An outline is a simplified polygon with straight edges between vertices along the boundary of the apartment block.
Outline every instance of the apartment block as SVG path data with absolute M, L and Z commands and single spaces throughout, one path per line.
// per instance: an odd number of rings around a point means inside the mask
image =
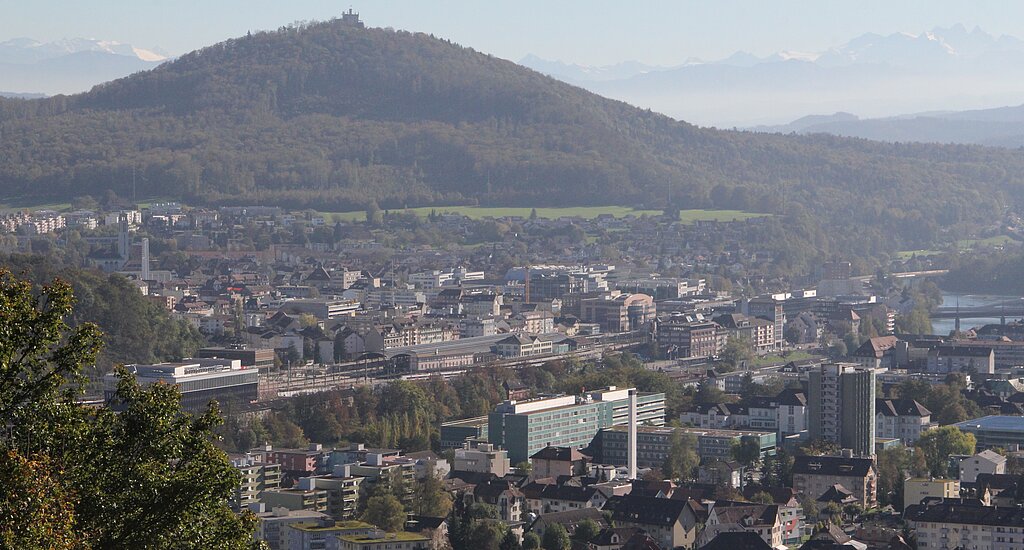
M 875 370 L 850 364 L 822 364 L 820 369 L 809 371 L 808 400 L 808 425 L 810 438 L 834 442 L 844 448 L 851 449 L 857 456 L 872 456 L 875 451 Z

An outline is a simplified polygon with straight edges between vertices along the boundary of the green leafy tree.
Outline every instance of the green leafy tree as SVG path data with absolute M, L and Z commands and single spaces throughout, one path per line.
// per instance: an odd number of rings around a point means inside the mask
M 499 514 L 498 509 L 494 506 L 486 503 L 478 502 L 470 505 L 466 511 L 466 517 L 471 520 L 488 519 L 499 519 Z
M 731 448 L 731 453 L 733 458 L 745 466 L 749 467 L 756 463 L 760 460 L 761 450 L 759 441 L 753 437 L 742 437 L 739 442 L 734 442 Z
M 449 493 L 444 490 L 444 482 L 435 474 L 431 474 L 418 482 L 414 489 L 412 505 L 413 513 L 424 516 L 439 517 L 446 517 L 452 508 L 452 499 Z
M 968 432 L 963 432 L 955 426 L 943 426 L 938 428 L 924 432 L 918 440 L 917 445 L 921 450 L 928 468 L 930 475 L 942 478 L 949 476 L 949 457 L 956 454 L 969 455 L 975 453 L 976 443 L 975 435 Z
M 179 391 L 163 383 L 141 388 L 133 377 L 120 369 L 120 382 L 112 402 L 93 409 L 79 404 L 83 368 L 94 363 L 101 346 L 101 335 L 94 325 L 82 324 L 73 329 L 65 321 L 72 313 L 74 300 L 70 285 L 57 281 L 35 292 L 31 284 L 0 270 L 0 418 L 8 419 L 8 430 L 0 440 L 0 488 L 0 537 L 13 548 L 66 547 L 69 526 L 77 547 L 110 548 L 245 548 L 252 545 L 253 515 L 235 515 L 226 504 L 240 480 L 223 452 L 214 446 L 213 428 L 221 421 L 215 403 L 202 415 L 193 416 L 181 412 Z M 15 527 L 11 522 L 19 518 L 30 521 L 33 516 L 39 523 Z M 46 490 L 47 498 L 35 498 L 37 490 Z
M 746 363 L 753 359 L 753 347 L 751 343 L 747 338 L 737 336 L 730 337 L 726 345 L 721 354 L 721 359 L 734 368 L 738 368 L 741 364 Z
M 597 537 L 601 530 L 600 525 L 592 519 L 586 519 L 578 524 L 574 530 L 572 538 L 583 543 L 587 543 Z
M 406 513 L 400 501 L 391 494 L 382 495 L 370 497 L 367 501 L 366 507 L 361 517 L 362 521 L 369 523 L 387 531 L 396 532 L 403 529 L 406 518 Z
M 699 458 L 696 451 L 697 445 L 696 435 L 685 433 L 679 429 L 675 429 L 670 438 L 670 446 L 661 470 L 666 479 L 679 479 L 686 481 L 691 479 L 694 471 L 699 464 Z
M 814 497 L 805 497 L 800 503 L 805 519 L 805 521 L 813 523 L 817 521 L 820 512 Z
M 771 504 L 775 501 L 770 494 L 766 492 L 762 491 L 761 492 L 755 493 L 750 499 L 751 502 L 763 504 Z
M 523 550 L 535 550 L 541 547 L 541 541 L 537 534 L 533 532 L 529 532 L 524 535 L 522 545 Z
M 785 326 L 784 333 L 785 340 L 790 344 L 799 344 L 803 336 L 803 332 L 798 324 L 790 323 Z
M 478 521 L 472 523 L 468 530 L 467 539 L 467 549 L 494 550 L 499 550 L 504 537 L 504 526 L 500 523 Z
M 499 550 L 522 550 L 522 545 L 517 535 L 510 529 L 506 529 L 504 535 L 500 541 Z
M 36 548 L 69 549 L 78 548 L 79 538 L 74 530 L 75 519 L 72 501 L 61 482 L 53 476 L 48 459 L 30 460 L 11 450 L 0 455 L 0 481 L 2 485 L 0 492 L 0 548 Z
M 545 529 L 542 539 L 541 547 L 545 550 L 569 550 L 571 543 L 570 537 L 564 527 L 559 524 L 553 524 Z

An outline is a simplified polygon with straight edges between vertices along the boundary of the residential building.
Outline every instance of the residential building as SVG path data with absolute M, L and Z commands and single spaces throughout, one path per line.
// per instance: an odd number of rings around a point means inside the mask
M 264 462 L 281 464 L 282 471 L 298 475 L 312 475 L 325 463 L 326 454 L 321 445 L 314 443 L 303 449 L 276 449 L 269 445 L 251 452 L 263 454 Z
M 730 429 L 747 427 L 749 423 L 749 410 L 745 405 L 738 403 L 696 403 L 688 410 L 680 413 L 680 420 L 683 424 L 702 428 L 721 429 Z
M 897 439 L 908 445 L 913 445 L 920 437 L 923 432 L 938 425 L 930 420 L 931 412 L 922 405 L 914 400 L 908 398 L 904 399 L 875 399 L 876 420 L 876 439 Z
M 465 442 L 462 449 L 455 449 L 452 469 L 461 472 L 473 472 L 489 474 L 499 477 L 503 477 L 511 471 L 511 464 L 506 451 L 488 443 L 480 443 L 473 447 L 470 442 Z
M 586 322 L 597 323 L 603 331 L 612 332 L 624 332 L 643 329 L 655 320 L 657 308 L 652 297 L 644 294 L 628 294 L 614 292 L 606 296 L 581 300 L 581 319 Z
M 721 352 L 726 338 L 724 330 L 716 323 L 710 321 L 688 322 L 682 319 L 678 320 L 671 319 L 658 323 L 655 336 L 657 344 L 660 349 L 667 350 L 670 356 L 676 358 L 704 358 L 717 357 Z
M 336 522 L 332 520 L 328 520 L 315 524 L 304 523 L 290 524 L 285 529 L 285 537 L 288 550 L 322 550 L 330 547 L 330 542 L 338 536 L 365 536 L 372 532 L 377 531 L 375 527 L 367 523 L 356 521 Z
M 495 507 L 498 513 L 498 518 L 506 522 L 517 522 L 522 520 L 526 511 L 526 498 L 524 494 L 513 482 L 507 479 L 495 478 L 475 485 L 466 496 L 471 503 L 481 503 L 490 505 Z
M 277 507 L 268 512 L 262 504 L 255 507 L 250 507 L 257 519 L 257 526 L 254 536 L 259 540 L 265 541 L 271 550 L 287 550 L 287 526 L 298 524 L 318 525 L 330 521 L 326 514 L 311 510 L 290 510 L 284 507 Z
M 780 436 L 798 434 L 808 429 L 807 413 L 807 398 L 803 391 L 789 388 L 782 391 L 776 398 L 778 403 L 777 416 L 777 425 Z
M 391 533 L 376 530 L 366 534 L 351 534 L 337 535 L 327 539 L 326 550 L 426 550 L 431 547 L 431 539 L 422 534 L 406 532 Z
M 526 460 L 533 454 L 547 446 L 579 447 L 588 444 L 600 429 L 618 425 L 624 425 L 628 422 L 629 390 L 612 387 L 580 396 L 559 396 L 521 401 L 509 400 L 497 405 L 488 418 L 488 441 L 505 448 L 513 464 Z M 637 393 L 637 419 L 640 424 L 664 425 L 664 393 Z
M 261 502 L 269 508 L 282 507 L 291 510 L 303 510 L 327 513 L 327 490 L 311 488 L 310 483 L 300 483 L 296 487 L 288 489 L 279 488 L 266 490 L 262 493 Z
M 459 325 L 459 334 L 460 338 L 487 336 L 492 336 L 497 333 L 494 317 L 475 317 L 460 320 Z
M 255 401 L 258 397 L 259 374 L 257 369 L 242 367 L 239 360 L 219 359 L 197 359 L 185 359 L 180 362 L 154 364 L 150 365 L 135 364 L 126 366 L 142 386 L 158 382 L 177 386 L 181 394 L 181 404 L 183 409 L 189 412 L 204 412 L 212 399 L 223 404 L 230 401 L 241 403 L 249 403 Z M 119 380 L 116 373 L 109 373 L 104 378 L 104 399 L 114 400 Z
M 888 369 L 896 367 L 895 357 L 899 341 L 897 337 L 893 336 L 872 337 L 867 340 L 856 350 L 849 354 L 849 360 L 865 368 L 876 369 Z
M 926 498 L 953 499 L 960 497 L 960 481 L 956 479 L 916 478 L 909 478 L 904 481 L 904 506 L 919 504 Z
M 237 512 L 247 508 L 251 505 L 260 502 L 260 498 L 264 491 L 280 487 L 281 479 L 281 468 L 280 464 L 262 462 L 262 456 L 249 453 L 231 459 L 232 464 L 241 476 L 241 480 L 230 500 L 231 508 Z
M 984 506 L 979 503 L 965 500 L 947 500 L 931 504 L 908 506 L 903 518 L 916 534 L 918 548 L 922 550 L 1017 550 L 1024 546 L 1024 509 L 1016 507 L 1006 507 Z
M 619 528 L 635 528 L 644 530 L 656 541 L 661 548 L 693 547 L 696 541 L 699 527 L 699 518 L 697 512 L 701 505 L 691 499 L 683 500 L 631 495 L 615 496 L 608 499 L 603 508 L 611 513 L 612 523 Z
M 728 332 L 730 338 L 739 337 L 748 341 L 756 352 L 768 352 L 775 348 L 776 342 L 775 323 L 767 320 L 749 316 L 739 313 L 733 313 L 719 316 L 714 318 L 715 322 Z
M 776 295 L 770 295 L 741 300 L 740 305 L 740 311 L 749 316 L 769 321 L 774 324 L 773 331 L 776 342 L 776 347 L 781 348 L 785 342 L 783 336 L 787 317 L 784 308 L 784 304 L 787 294 L 778 294 Z
M 584 475 L 586 471 L 587 461 L 585 456 L 576 449 L 571 447 L 560 447 L 548 446 L 531 455 L 530 460 L 532 477 L 537 478 Z
M 567 483 L 544 485 L 539 494 L 533 496 L 530 500 L 531 506 L 530 511 L 540 515 L 589 508 L 601 509 L 607 499 L 606 495 L 594 485 L 584 486 Z
M 944 345 L 935 347 L 928 352 L 927 367 L 927 372 L 940 374 L 964 372 L 968 373 L 991 374 L 995 373 L 995 353 L 993 349 L 980 346 L 970 346 Z
M 327 491 L 327 506 L 325 512 L 335 520 L 351 520 L 356 518 L 360 484 L 366 478 L 351 475 L 351 465 L 336 465 L 330 475 L 310 476 L 309 483 L 311 488 Z
M 543 311 L 525 311 L 509 317 L 509 324 L 513 331 L 526 334 L 544 334 L 554 332 L 554 317 L 551 312 Z
M 817 456 L 801 455 L 795 457 L 793 469 L 793 488 L 807 498 L 818 498 L 836 484 L 840 484 L 852 493 L 865 508 L 872 507 L 877 503 L 877 472 L 872 458 L 857 458 L 850 456 Z
M 810 438 L 834 442 L 860 456 L 869 456 L 875 453 L 875 370 L 848 364 L 822 364 L 820 368 L 809 372 L 808 396 L 808 425 Z
M 780 521 L 777 504 L 756 504 L 721 500 L 714 503 L 708 514 L 708 519 L 704 529 L 698 539 L 698 547 L 709 543 L 721 533 L 728 532 L 752 532 L 757 534 L 762 540 L 773 548 L 779 548 L 782 544 L 782 525 Z
M 1006 473 L 1007 458 L 991 450 L 985 450 L 970 457 L 964 458 L 959 461 L 959 481 L 962 483 L 975 483 L 979 474 L 1002 474 Z

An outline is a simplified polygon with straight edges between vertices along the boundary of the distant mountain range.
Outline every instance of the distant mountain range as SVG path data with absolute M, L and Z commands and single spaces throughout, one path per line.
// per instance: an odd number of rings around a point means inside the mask
M 955 112 L 933 112 L 873 119 L 863 119 L 848 113 L 806 116 L 784 125 L 754 127 L 750 129 L 757 132 L 812 134 L 820 133 L 893 142 L 926 142 L 972 144 L 1009 147 L 1024 147 L 1024 104 L 1019 106 Z
M 17 38 L 0 43 L 0 90 L 7 90 L 2 95 L 9 96 L 68 94 L 85 91 L 97 84 L 129 75 L 136 72 L 153 68 L 166 60 L 166 56 L 160 53 L 117 42 L 80 38 L 68 39 L 52 42 L 41 42 L 28 38 Z
M 823 52 L 800 52 L 784 51 L 762 57 L 741 51 L 717 62 L 689 59 L 674 67 L 658 67 L 630 61 L 607 67 L 591 67 L 548 61 L 529 55 L 520 63 L 549 75 L 586 88 L 597 93 L 697 124 L 726 127 L 780 124 L 814 112 L 855 112 L 871 118 L 887 117 L 910 112 L 966 110 L 1018 104 L 1024 101 L 1024 41 L 1012 36 L 993 36 L 978 28 L 970 30 L 960 25 L 915 34 L 901 33 L 883 35 L 868 33 Z

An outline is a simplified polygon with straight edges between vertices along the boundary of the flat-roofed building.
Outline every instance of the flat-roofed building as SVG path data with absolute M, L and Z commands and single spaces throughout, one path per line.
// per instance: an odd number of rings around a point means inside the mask
M 222 404 L 229 401 L 248 403 L 255 401 L 258 397 L 259 374 L 257 369 L 242 367 L 239 360 L 223 359 L 195 359 L 148 365 L 136 364 L 128 365 L 127 369 L 135 376 L 139 384 L 143 386 L 159 382 L 177 386 L 181 394 L 182 408 L 190 413 L 204 411 L 211 400 L 216 400 Z M 110 373 L 104 377 L 104 398 L 110 401 L 114 398 L 119 380 L 115 373 Z
M 239 360 L 242 367 L 255 367 L 262 370 L 267 370 L 274 367 L 275 353 L 273 349 L 267 348 L 223 347 L 206 347 L 198 350 L 196 354 L 198 358 L 215 358 L 235 360 Z
M 353 534 L 338 535 L 327 540 L 326 550 L 425 550 L 430 547 L 431 540 L 422 534 L 407 532 L 390 533 L 377 530 L 363 535 Z
M 248 454 L 231 457 L 232 466 L 241 474 L 241 480 L 229 502 L 233 510 L 237 512 L 259 502 L 264 491 L 280 487 L 281 479 L 281 465 L 263 462 L 261 454 Z
M 953 425 L 962 431 L 971 433 L 975 435 L 978 449 L 1024 447 L 1024 416 L 1005 416 L 991 415 L 961 422 Z
M 440 445 L 442 450 L 462 448 L 465 443 L 468 439 L 487 441 L 488 431 L 488 416 L 472 418 L 446 422 L 441 425 L 440 434 Z
M 914 478 L 909 478 L 904 481 L 904 507 L 914 504 L 920 504 L 925 498 L 939 498 L 944 499 L 955 498 L 959 498 L 960 494 L 960 481 L 956 479 Z
M 257 525 L 255 535 L 257 539 L 266 542 L 271 550 L 287 550 L 287 526 L 299 524 L 318 525 L 326 522 L 330 519 L 324 513 L 310 510 L 290 510 L 284 507 L 277 507 L 267 511 L 265 506 L 261 504 L 250 508 L 254 513 L 257 519 Z
M 756 441 L 764 456 L 774 454 L 777 439 L 775 431 L 733 430 L 682 427 L 678 428 L 643 426 L 637 426 L 637 466 L 643 468 L 658 468 L 664 464 L 672 444 L 672 435 L 677 429 L 682 434 L 695 435 L 697 442 L 697 452 L 700 458 L 707 460 L 721 459 L 726 460 L 731 459 L 731 450 L 733 445 L 748 439 Z M 619 465 L 626 465 L 628 460 L 628 441 L 627 426 L 620 425 L 600 430 L 594 438 L 590 448 L 596 463 Z
M 597 391 L 581 396 L 558 396 L 522 401 L 509 400 L 497 405 L 488 418 L 488 441 L 506 449 L 513 464 L 526 460 L 535 453 L 547 446 L 578 447 L 588 444 L 600 429 L 618 425 L 624 425 L 628 422 L 629 390 L 610 387 L 606 390 Z M 637 393 L 637 423 L 656 426 L 664 426 L 665 397 L 664 393 Z
M 473 472 L 489 474 L 499 477 L 503 477 L 511 471 L 511 462 L 506 451 L 488 443 L 480 443 L 473 446 L 470 442 L 466 442 L 463 447 L 454 451 L 452 470 L 463 472 Z

